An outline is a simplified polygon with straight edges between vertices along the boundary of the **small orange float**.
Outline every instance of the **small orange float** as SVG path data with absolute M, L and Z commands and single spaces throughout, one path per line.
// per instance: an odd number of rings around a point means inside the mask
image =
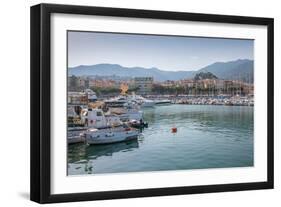
M 175 127 L 172 128 L 172 133 L 176 133 L 177 132 L 177 128 Z

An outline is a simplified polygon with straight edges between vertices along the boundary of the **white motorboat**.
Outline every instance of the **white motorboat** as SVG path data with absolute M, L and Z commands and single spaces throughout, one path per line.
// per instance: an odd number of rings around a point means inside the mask
M 121 95 L 111 99 L 105 101 L 108 107 L 124 107 L 129 104 L 136 104 L 142 107 L 153 107 L 155 104 L 156 103 L 152 100 L 147 99 L 139 95 L 135 95 L 134 93 L 131 95 Z
M 158 105 L 163 105 L 170 104 L 173 102 L 171 100 L 165 99 L 161 99 L 159 100 L 155 100 L 155 104 Z
M 129 96 L 130 100 L 137 103 L 138 104 L 142 107 L 153 107 L 155 106 L 155 102 L 152 100 L 147 99 L 139 95 L 132 94 L 134 95 Z
M 141 107 L 154 107 L 155 106 L 155 102 L 152 100 L 151 100 L 146 99 L 142 102 Z
M 127 121 L 134 120 L 138 120 L 138 121 L 142 119 L 143 119 L 143 115 L 142 111 L 139 111 L 130 110 L 126 111 L 126 113 L 120 114 L 119 113 L 120 120 Z
M 104 101 L 107 106 L 110 107 L 123 107 L 128 101 L 126 96 L 120 96 Z
M 137 104 L 133 102 L 127 102 L 123 107 L 115 108 L 117 107 L 109 108 L 109 113 L 117 115 L 120 119 L 122 121 L 139 120 L 143 119 L 143 112 L 139 110 L 140 106 Z
M 85 133 L 86 141 L 89 144 L 107 144 L 120 142 L 125 141 L 133 140 L 138 138 L 139 132 L 139 131 L 133 128 L 128 127 L 127 125 L 122 125 L 124 126 L 113 127 L 109 127 L 101 129 L 92 128 L 88 129 Z
M 123 124 L 120 120 L 119 116 L 111 115 L 105 115 L 101 109 L 88 109 L 88 110 L 84 112 L 83 119 L 85 120 L 86 126 L 89 128 L 80 136 L 82 137 L 84 136 L 88 144 L 106 144 L 124 141 L 135 139 L 138 137 L 139 132 L 135 129 Z
M 123 123 L 117 115 L 111 114 L 103 114 L 105 113 L 101 110 L 103 109 L 96 109 L 88 108 L 90 109 L 85 109 L 81 112 L 81 116 L 82 122 L 86 125 L 84 126 L 95 128 L 102 128 L 110 126 L 117 126 L 122 124 Z

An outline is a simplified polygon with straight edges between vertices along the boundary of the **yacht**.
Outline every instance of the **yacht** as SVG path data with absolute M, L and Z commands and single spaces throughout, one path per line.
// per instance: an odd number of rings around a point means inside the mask
M 170 104 L 173 102 L 171 100 L 167 99 L 158 99 L 160 100 L 155 100 L 155 104 L 158 105 L 163 105 Z
M 155 104 L 156 103 L 152 100 L 147 99 L 139 95 L 135 95 L 134 93 L 131 95 L 120 95 L 114 98 L 110 99 L 104 102 L 106 103 L 108 107 L 122 107 L 126 106 L 126 104 L 130 103 L 134 103 L 142 107 L 153 107 Z
M 141 107 L 154 107 L 155 106 L 155 102 L 152 100 L 151 100 L 146 99 L 142 102 Z
M 128 102 L 127 98 L 124 96 L 120 96 L 104 101 L 108 108 L 109 107 L 123 107 L 125 103 L 126 104 Z
M 118 116 L 120 119 L 120 120 L 124 122 L 125 121 L 136 120 L 140 121 L 139 120 L 143 119 L 143 113 L 144 112 L 140 111 L 140 107 L 137 103 L 131 102 L 127 102 L 122 106 L 124 107 L 115 107 L 109 108 L 109 110 L 110 114 L 114 114 Z
M 136 102 L 137 103 L 142 107 L 153 107 L 155 106 L 155 102 L 152 100 L 147 99 L 139 95 L 131 94 L 133 95 L 129 96 L 131 100 Z

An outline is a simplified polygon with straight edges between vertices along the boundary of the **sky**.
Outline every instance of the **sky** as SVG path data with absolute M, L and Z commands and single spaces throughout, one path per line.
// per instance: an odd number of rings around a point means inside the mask
M 151 35 L 126 34 L 116 33 L 88 32 L 68 31 L 68 67 L 75 67 L 81 65 L 91 65 L 104 63 L 117 64 L 127 67 L 137 67 L 151 68 L 155 67 L 162 70 L 175 71 L 180 71 L 197 70 L 215 62 L 225 62 L 240 59 L 253 59 L 253 55 L 254 40 L 238 39 L 211 38 L 199 37 Z

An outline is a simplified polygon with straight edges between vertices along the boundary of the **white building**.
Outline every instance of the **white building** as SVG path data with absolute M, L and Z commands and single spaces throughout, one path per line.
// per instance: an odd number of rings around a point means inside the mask
M 135 84 L 135 86 L 139 88 L 139 90 L 138 90 L 140 94 L 147 94 L 151 92 L 153 83 L 153 77 L 136 77 L 134 78 Z

